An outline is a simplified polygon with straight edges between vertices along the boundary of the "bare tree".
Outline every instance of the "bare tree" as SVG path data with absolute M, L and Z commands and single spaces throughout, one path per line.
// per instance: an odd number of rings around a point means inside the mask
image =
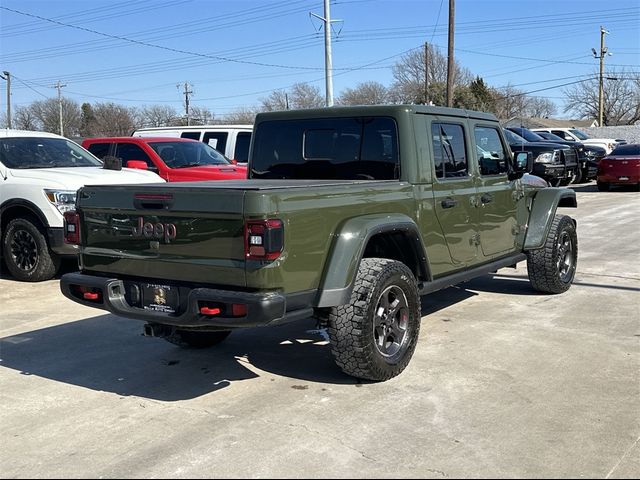
M 149 106 L 145 106 L 140 109 L 138 113 L 139 117 L 136 122 L 139 126 L 154 127 L 168 126 L 172 125 L 179 116 L 175 108 L 167 105 L 151 105 Z
M 495 110 L 494 112 L 498 118 L 504 120 L 519 116 L 526 116 L 526 111 L 529 99 L 523 92 L 508 84 L 507 86 L 494 90 L 495 98 Z
M 623 71 L 611 72 L 604 82 L 604 90 L 603 121 L 605 125 L 630 125 L 640 121 L 640 74 Z M 564 108 L 564 113 L 571 112 L 582 118 L 594 119 L 599 117 L 599 77 L 595 74 L 594 77 L 567 88 L 563 92 L 567 98 Z
M 287 92 L 283 90 L 274 90 L 268 97 L 261 100 L 262 109 L 265 111 L 275 111 L 284 110 L 288 108 Z
M 45 131 L 59 134 L 60 128 L 59 104 L 57 99 L 52 98 L 45 100 L 33 102 L 29 107 L 39 123 L 39 128 Z M 81 110 L 79 104 L 72 100 L 62 97 L 62 117 L 63 127 L 65 135 L 70 137 L 79 136 L 81 124 Z
M 317 86 L 306 83 L 297 83 L 292 86 L 290 91 L 280 90 L 273 91 L 267 98 L 261 99 L 262 110 L 267 111 L 273 111 L 284 110 L 288 108 L 295 109 L 301 109 L 316 108 L 324 106 L 324 98 L 320 92 L 320 90 Z
M 324 97 L 321 93 L 319 87 L 306 83 L 297 83 L 292 86 L 291 92 L 294 108 L 300 109 L 317 108 L 325 105 L 325 101 Z
M 257 108 L 243 107 L 236 110 L 225 115 L 219 123 L 228 124 L 253 124 L 255 120 L 255 117 L 258 112 Z
M 447 73 L 447 57 L 441 54 L 438 48 L 428 44 L 428 59 L 425 59 L 425 53 L 424 48 L 416 49 L 404 55 L 392 68 L 395 81 L 391 87 L 393 100 L 397 102 L 418 103 L 425 103 L 425 79 L 426 69 L 424 65 L 428 64 L 428 73 L 429 89 L 439 83 L 446 83 Z M 456 61 L 454 65 L 454 86 L 467 85 L 474 79 L 469 70 L 463 67 Z M 433 100 L 431 93 L 429 93 L 429 100 L 437 104 L 440 103 Z
M 541 97 L 529 97 L 525 107 L 525 112 L 526 116 L 530 117 L 539 118 L 545 118 L 554 116 L 557 112 L 556 106 L 551 100 Z
M 389 93 L 387 88 L 379 82 L 371 81 L 359 83 L 355 88 L 345 88 L 335 103 L 342 105 L 369 105 L 384 104 L 389 102 Z
M 92 107 L 93 115 L 93 123 L 94 135 L 113 136 L 128 136 L 135 128 L 135 124 L 134 117 L 129 108 L 110 102 L 106 103 L 97 103 Z
M 13 118 L 13 127 L 17 129 L 36 131 L 42 129 L 42 125 L 34 113 L 33 109 L 29 106 L 19 106 L 15 111 Z
M 214 113 L 209 109 L 205 107 L 191 106 L 190 109 L 190 117 L 192 125 L 205 125 L 209 124 L 214 123 Z

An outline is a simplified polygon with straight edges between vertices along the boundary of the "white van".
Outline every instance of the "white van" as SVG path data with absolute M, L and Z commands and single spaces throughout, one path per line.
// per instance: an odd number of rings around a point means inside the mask
M 187 138 L 198 140 L 210 145 L 230 159 L 235 160 L 239 163 L 246 163 L 248 159 L 249 148 L 253 126 L 251 125 L 200 125 L 194 126 L 155 127 L 136 129 L 131 136 L 143 137 L 160 136 Z

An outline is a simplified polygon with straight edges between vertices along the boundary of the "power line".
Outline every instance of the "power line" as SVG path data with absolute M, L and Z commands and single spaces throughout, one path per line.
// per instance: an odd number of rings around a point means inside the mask
M 47 99 L 49 98 L 49 97 L 43 94 L 34 88 L 29 85 L 26 81 L 14 75 L 12 75 L 13 78 L 18 80 L 19 81 L 28 88 L 38 94 Z
M 6 7 L 0 6 L 0 9 L 35 18 L 63 26 L 103 36 L 109 38 L 115 39 L 134 44 L 173 52 L 188 55 L 228 62 L 278 68 L 309 70 L 317 70 L 317 67 L 311 67 L 295 66 L 257 62 L 236 59 L 213 55 L 199 53 L 158 45 L 121 36 L 104 33 L 91 29 L 61 22 L 36 15 L 20 11 Z

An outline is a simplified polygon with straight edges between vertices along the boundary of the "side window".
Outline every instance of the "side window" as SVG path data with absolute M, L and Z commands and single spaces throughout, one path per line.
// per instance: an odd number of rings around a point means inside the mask
M 196 140 L 200 140 L 201 131 L 186 131 L 188 132 L 184 132 L 181 134 L 181 138 L 184 138 Z
M 125 168 L 128 161 L 133 160 L 143 161 L 147 163 L 148 169 L 157 173 L 157 168 L 153 162 L 140 146 L 129 143 L 118 143 L 116 153 L 115 155 L 122 160 L 122 164 Z
M 474 129 L 476 148 L 476 154 L 481 175 L 500 175 L 508 172 L 508 158 L 502 143 L 497 129 L 492 127 L 478 127 Z
M 247 162 L 248 158 L 251 136 L 252 134 L 249 132 L 239 132 L 236 138 L 236 142 L 234 154 L 234 159 L 240 162 Z
M 205 132 L 204 136 L 202 141 L 218 151 L 223 154 L 225 154 L 228 135 L 228 132 Z
M 98 158 L 102 160 L 105 156 L 109 155 L 112 144 L 110 143 L 93 143 L 88 146 L 88 151 Z
M 561 130 L 554 130 L 550 133 L 552 133 L 556 135 L 565 140 L 573 140 L 573 138 L 567 133 Z
M 437 123 L 432 123 L 432 138 L 434 154 L 434 161 L 436 177 L 440 179 L 455 178 L 468 176 L 468 161 L 466 155 L 466 148 L 465 143 L 464 130 L 462 126 L 457 124 Z

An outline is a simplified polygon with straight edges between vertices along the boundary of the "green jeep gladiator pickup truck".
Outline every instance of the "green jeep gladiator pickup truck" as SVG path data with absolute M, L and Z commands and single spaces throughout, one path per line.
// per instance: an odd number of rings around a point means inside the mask
M 576 222 L 568 216 L 556 215 L 557 206 L 577 207 L 573 190 L 546 187 L 546 182 L 524 173 L 531 165 L 531 156 L 519 151 L 514 160 L 496 117 L 486 113 L 416 105 L 329 108 L 265 113 L 256 118 L 247 180 L 155 185 L 87 186 L 77 192 L 77 210 L 66 214 L 67 241 L 79 244 L 80 272 L 63 275 L 61 292 L 73 301 L 146 322 L 144 332 L 183 346 L 205 347 L 218 343 L 236 328 L 274 325 L 315 316 L 327 327 L 336 364 L 345 372 L 356 377 L 380 381 L 396 376 L 407 366 L 417 344 L 421 314 L 420 296 L 526 260 L 533 289 L 557 294 L 570 288 L 577 262 Z

